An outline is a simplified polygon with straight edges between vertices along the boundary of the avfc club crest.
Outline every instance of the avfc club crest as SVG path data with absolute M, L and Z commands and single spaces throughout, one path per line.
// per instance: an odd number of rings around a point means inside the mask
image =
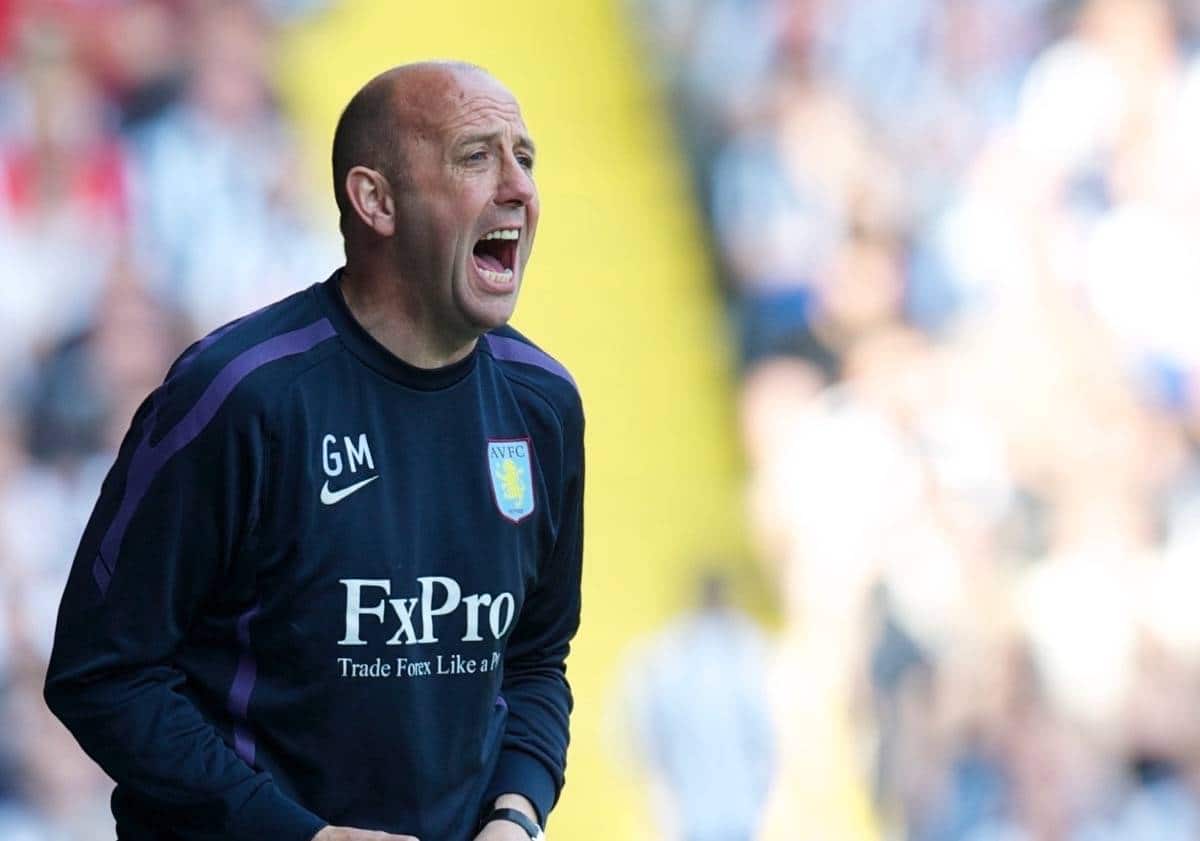
M 532 513 L 535 507 L 531 463 L 531 444 L 528 439 L 488 440 L 487 451 L 492 488 L 498 509 L 505 518 L 515 523 L 519 522 Z

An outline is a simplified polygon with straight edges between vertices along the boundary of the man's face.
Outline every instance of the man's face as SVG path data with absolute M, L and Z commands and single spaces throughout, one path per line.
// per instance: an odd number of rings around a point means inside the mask
M 446 76 L 444 85 L 431 90 L 426 101 L 412 104 L 422 109 L 421 128 L 406 142 L 403 164 L 406 177 L 396 190 L 396 258 L 403 276 L 420 286 L 417 299 L 423 310 L 420 316 L 440 345 L 456 348 L 466 345 L 482 333 L 506 323 L 513 313 L 525 266 L 531 250 L 539 212 L 537 192 L 532 176 L 534 151 L 515 99 L 498 82 L 481 73 L 462 72 Z

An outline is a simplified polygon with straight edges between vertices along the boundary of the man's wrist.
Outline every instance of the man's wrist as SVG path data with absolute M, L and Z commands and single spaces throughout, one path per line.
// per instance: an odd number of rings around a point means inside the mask
M 508 793 L 498 796 L 492 805 L 492 809 L 516 809 L 524 814 L 540 826 L 540 820 L 537 811 L 530 800 L 523 795 L 515 793 Z
M 507 793 L 497 797 L 493 802 L 491 810 L 483 817 L 483 827 L 507 825 L 512 829 L 518 829 L 534 841 L 544 841 L 544 836 L 536 808 L 527 797 L 514 793 Z
M 545 836 L 539 824 L 520 810 L 512 808 L 497 808 L 490 813 L 486 819 L 485 827 L 495 827 L 506 826 L 513 832 L 518 832 L 531 841 L 545 841 Z

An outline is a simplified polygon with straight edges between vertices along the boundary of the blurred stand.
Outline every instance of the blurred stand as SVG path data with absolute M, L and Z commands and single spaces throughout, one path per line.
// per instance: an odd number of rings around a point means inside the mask
M 878 838 L 929 841 L 1135 841 L 1199 837 L 1200 779 L 1200 614 L 1188 605 L 1197 590 L 1200 332 L 1192 325 L 1200 292 L 1193 246 L 1200 231 L 1200 70 L 1196 3 L 1143 0 L 628 0 L 629 11 L 672 109 L 714 249 L 740 373 L 739 412 L 748 469 L 748 508 L 759 555 L 777 583 L 784 624 L 769 688 L 780 734 L 779 774 L 762 838 Z
M 623 694 L 618 703 L 619 738 L 628 742 L 637 760 L 653 781 L 654 808 L 662 838 L 680 841 L 749 841 L 757 836 L 773 776 L 775 744 L 765 690 L 769 653 L 766 639 L 752 619 L 731 605 L 728 577 L 717 572 L 705 574 L 698 583 L 699 605 L 651 637 L 637 642 L 623 669 Z
M 138 405 L 161 381 L 170 362 L 188 343 L 227 320 L 313 282 L 340 263 L 335 231 L 316 232 L 308 185 L 298 175 L 290 129 L 275 103 L 270 74 L 272 43 L 281 18 L 318 9 L 323 2 L 200 0 L 16 0 L 0 3 L 0 406 L 0 801 L 0 838 L 16 841 L 100 841 L 114 837 L 107 801 L 111 784 L 43 706 L 41 690 L 59 598 L 78 541 L 106 471 Z
M 319 234 L 308 218 L 296 146 L 287 125 L 275 106 L 268 76 L 271 23 L 262 11 L 247 3 L 218 0 L 200 6 L 189 24 L 188 71 L 179 99 L 130 134 L 130 147 L 135 159 L 134 200 L 139 262 L 148 267 L 154 288 L 166 299 L 202 324 L 219 325 L 297 289 L 297 278 L 308 278 L 318 268 L 340 264 L 340 242 L 335 229 Z

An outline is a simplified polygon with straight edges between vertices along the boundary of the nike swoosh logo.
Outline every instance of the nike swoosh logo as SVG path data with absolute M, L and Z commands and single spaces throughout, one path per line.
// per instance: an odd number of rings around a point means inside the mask
M 336 491 L 330 489 L 328 479 L 321 489 L 320 496 L 321 502 L 326 505 L 333 505 L 380 478 L 379 474 L 349 486 Z

